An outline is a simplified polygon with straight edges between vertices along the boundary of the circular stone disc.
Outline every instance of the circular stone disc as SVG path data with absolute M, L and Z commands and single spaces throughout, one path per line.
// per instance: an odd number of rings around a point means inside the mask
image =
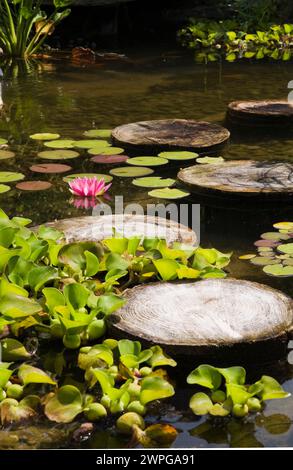
M 279 124 L 281 125 L 293 123 L 293 104 L 288 101 L 282 100 L 252 100 L 248 101 L 237 101 L 231 102 L 228 106 L 227 114 L 233 124 L 233 122 L 239 124 L 253 124 L 262 125 Z
M 160 217 L 126 214 L 117 214 L 115 215 L 89 216 L 65 219 L 54 222 L 47 223 L 46 225 L 57 229 L 65 233 L 66 242 L 87 240 L 88 241 L 99 241 L 113 236 L 113 227 L 117 233 L 122 234 L 126 237 L 131 237 L 135 235 L 140 235 L 152 238 L 157 237 L 166 239 L 168 244 L 178 241 L 185 244 L 197 246 L 197 238 L 196 233 L 189 228 L 181 224 Z
M 229 138 L 230 134 L 228 130 L 216 124 L 200 121 L 180 119 L 169 119 L 163 120 L 145 121 L 127 124 L 115 128 L 112 132 L 112 137 L 115 143 L 125 148 L 150 151 L 150 149 L 167 150 L 178 149 L 187 150 L 200 150 L 214 149 L 224 144 Z
M 123 307 L 109 317 L 109 323 L 115 333 L 119 336 L 130 337 L 161 345 L 174 353 L 193 354 L 199 354 L 205 350 L 232 346 L 237 343 L 251 343 L 276 338 L 292 330 L 293 314 L 293 301 L 283 293 L 260 284 L 247 281 L 232 279 L 208 279 L 203 281 L 174 283 L 165 282 L 142 285 L 126 290 L 123 295 L 128 300 Z
M 30 170 L 34 172 L 41 173 L 63 173 L 72 170 L 72 169 L 73 168 L 68 165 L 58 164 L 51 163 L 53 164 L 44 164 L 34 165 L 30 167 Z
M 25 182 L 18 183 L 16 186 L 18 189 L 26 191 L 38 191 L 45 190 L 51 188 L 52 184 L 50 182 L 44 181 L 23 181 Z
M 277 198 L 282 197 L 288 197 L 293 191 L 293 164 L 284 162 L 276 163 L 272 162 L 245 160 L 238 160 L 234 161 L 228 161 L 222 165 L 215 164 L 197 165 L 182 169 L 177 176 L 179 180 L 195 192 L 216 192 L 219 194 L 229 194 L 233 193 L 239 196 L 268 196 Z

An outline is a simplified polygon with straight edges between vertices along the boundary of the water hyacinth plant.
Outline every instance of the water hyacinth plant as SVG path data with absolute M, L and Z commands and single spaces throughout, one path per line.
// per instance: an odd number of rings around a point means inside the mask
M 71 193 L 76 196 L 85 197 L 95 197 L 100 196 L 107 192 L 111 186 L 112 183 L 106 184 L 103 178 L 99 180 L 94 177 L 91 178 L 87 177 L 83 177 L 81 178 L 76 178 L 69 182 L 68 184 L 70 188 Z

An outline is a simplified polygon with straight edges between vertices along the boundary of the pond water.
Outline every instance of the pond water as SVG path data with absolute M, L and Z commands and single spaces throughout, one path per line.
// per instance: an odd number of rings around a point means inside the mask
M 48 180 L 53 184 L 50 190 L 36 192 L 21 191 L 14 188 L 8 193 L 0 194 L 0 205 L 10 216 L 22 215 L 40 223 L 53 219 L 91 214 L 91 210 L 75 207 L 62 175 L 45 175 L 31 172 L 29 168 L 32 164 L 45 163 L 36 156 L 43 146 L 30 140 L 28 135 L 39 132 L 58 132 L 64 138 L 82 139 L 84 131 L 93 128 L 112 128 L 121 124 L 141 120 L 168 118 L 200 119 L 223 124 L 227 103 L 237 99 L 286 99 L 288 92 L 288 82 L 293 79 L 293 63 L 246 62 L 200 65 L 194 63 L 191 56 L 176 50 L 139 50 L 128 50 L 126 60 L 108 61 L 90 65 L 75 63 L 63 57 L 29 65 L 29 70 L 20 62 L 11 66 L 2 65 L 2 98 L 4 105 L 0 122 L 0 137 L 9 138 L 10 147 L 16 154 L 16 159 L 0 160 L 0 171 L 21 171 L 28 180 Z M 176 398 L 154 415 L 151 420 L 173 423 L 180 432 L 173 447 L 190 447 L 293 446 L 293 399 L 270 401 L 259 417 L 250 416 L 244 423 L 236 420 L 212 421 L 192 416 L 188 409 L 188 403 L 192 390 L 184 385 L 184 376 L 178 378 Z M 274 205 L 232 203 L 228 200 L 204 201 L 194 195 L 184 202 L 201 203 L 201 245 L 213 246 L 223 251 L 234 251 L 233 259 L 228 272 L 235 277 L 259 281 L 293 294 L 293 278 L 274 278 L 264 275 L 261 268 L 238 259 L 239 254 L 254 252 L 253 243 L 261 233 L 270 231 L 274 222 L 293 219 L 292 204 L 284 202 Z M 230 142 L 221 153 L 226 159 L 293 160 L 293 135 L 274 132 L 261 133 L 251 129 L 232 134 Z M 286 390 L 293 392 L 293 358 L 288 349 L 288 358 L 273 364 L 257 365 L 249 370 L 250 376 L 254 378 L 263 373 L 273 375 L 282 382 Z M 128 178 L 114 178 L 110 194 L 123 195 L 125 203 L 138 201 L 145 205 L 152 201 L 145 190 L 131 185 Z M 93 437 L 81 445 L 89 447 L 124 447 L 126 442 L 115 439 L 110 431 L 97 429 Z M 85 153 L 81 157 L 69 162 L 75 172 L 87 172 L 108 173 L 111 166 L 90 162 Z M 49 425 L 42 423 L 36 430 L 47 437 L 37 445 L 33 438 L 16 442 L 15 446 L 50 446 Z M 56 427 L 58 446 L 66 445 L 66 430 Z M 160 170 L 158 174 L 176 175 L 176 170 Z M 191 360 L 187 371 L 191 370 L 197 365 Z

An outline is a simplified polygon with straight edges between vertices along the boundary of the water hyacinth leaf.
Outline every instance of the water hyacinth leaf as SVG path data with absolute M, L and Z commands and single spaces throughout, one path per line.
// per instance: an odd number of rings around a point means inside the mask
M 110 129 L 90 129 L 92 130 L 85 131 L 84 134 L 86 137 L 101 138 L 107 138 L 111 137 L 112 130 Z
M 52 185 L 50 182 L 42 181 L 27 181 L 19 183 L 16 186 L 16 188 L 24 191 L 40 191 L 44 190 L 49 189 L 53 186 Z
M 124 238 L 108 238 L 110 239 L 105 239 L 103 240 L 103 244 L 105 244 L 110 251 L 115 253 L 122 254 L 127 250 L 128 244 L 128 239 Z
M 21 173 L 15 172 L 5 171 L 1 171 L 0 174 L 0 183 L 13 182 L 23 180 L 25 177 L 25 175 Z
M 102 344 L 100 345 L 96 345 L 89 349 L 89 351 L 83 351 L 83 348 L 81 348 L 78 357 L 78 367 L 85 370 L 89 369 L 90 367 L 94 368 L 101 367 L 105 362 L 109 367 L 113 365 L 114 362 L 113 353 L 106 345 Z
M 165 354 L 163 350 L 160 346 L 156 345 L 157 346 L 152 346 L 150 349 L 152 353 L 152 355 L 148 361 L 148 364 L 153 368 L 163 366 L 168 366 L 175 367 L 177 364 L 175 360 L 174 360 L 166 354 Z
M 2 388 L 3 389 L 6 385 L 9 379 L 12 374 L 13 371 L 8 369 L 0 368 L 0 388 Z
M 293 222 L 287 221 L 285 222 L 279 222 L 274 224 L 273 227 L 280 230 L 284 230 L 293 231 Z
M 31 269 L 28 275 L 28 282 L 31 288 L 36 292 L 37 292 L 46 284 L 55 280 L 59 278 L 58 270 L 56 268 L 48 266 L 39 266 L 32 269 Z
M 144 405 L 152 401 L 170 397 L 174 395 L 175 392 L 173 386 L 168 382 L 160 377 L 147 377 L 142 379 L 141 383 L 140 402 Z
M 199 156 L 198 155 L 197 153 L 188 151 L 171 151 L 167 152 L 160 152 L 158 156 L 163 158 L 165 159 L 179 161 L 190 160 L 194 159 Z
M 65 149 L 72 148 L 75 146 L 75 142 L 73 140 L 63 139 L 64 140 L 58 139 L 60 140 L 53 140 L 48 142 L 44 142 L 44 146 L 51 148 L 61 149 Z
M 82 396 L 78 388 L 74 386 L 70 385 L 64 385 L 54 394 L 50 395 L 48 399 L 45 406 L 45 415 L 52 421 L 60 423 L 67 423 L 72 422 L 75 417 L 83 411 L 83 403 Z
M 4 145 L 8 143 L 8 140 L 3 138 L 0 138 L 0 145 Z
M 140 354 L 141 350 L 141 345 L 139 341 L 133 341 L 126 339 L 118 341 L 118 348 L 121 356 L 122 355 L 130 355 L 137 356 Z
M 86 267 L 86 260 L 85 251 L 89 251 L 94 254 L 99 258 L 103 255 L 103 249 L 100 243 L 90 242 L 84 242 L 74 243 L 75 242 L 63 245 L 59 252 L 58 257 L 59 262 L 65 265 L 69 266 L 75 271 L 83 271 Z
M 34 315 L 41 312 L 42 308 L 38 302 L 33 299 L 27 298 L 20 295 L 8 295 L 1 296 L 0 303 L 0 312 L 5 316 L 9 318 L 16 319 L 27 316 Z
M 245 383 L 246 376 L 246 372 L 244 368 L 239 366 L 231 366 L 233 367 L 225 368 L 217 368 L 218 372 L 220 372 L 220 374 L 222 374 L 226 381 L 226 383 L 231 383 L 240 385 L 244 385 Z
M 286 243 L 288 244 L 284 244 L 278 245 L 278 251 L 280 251 L 282 253 L 293 255 L 293 243 Z
M 0 194 L 8 192 L 11 188 L 10 186 L 2 184 L 0 184 Z
M 31 354 L 29 353 L 21 342 L 15 339 L 11 338 L 8 338 L 1 340 L 0 343 L 2 354 L 2 360 L 5 361 L 16 361 L 29 358 L 31 357 Z
M 124 152 L 124 149 L 119 147 L 109 147 L 101 149 L 102 150 L 98 152 L 95 150 L 99 147 L 95 147 L 93 148 L 88 150 L 88 153 L 92 155 L 98 155 L 96 154 L 105 155 L 118 155 Z
M 86 250 L 84 253 L 86 259 L 86 263 L 85 274 L 90 277 L 96 275 L 99 270 L 99 260 L 97 256 L 91 252 Z
M 254 393 L 249 393 L 246 388 L 245 386 L 232 383 L 227 383 L 226 385 L 227 397 L 230 397 L 233 403 L 233 404 L 237 404 L 244 405 L 250 397 L 252 397 Z
M 105 174 L 93 173 L 78 173 L 74 174 L 70 174 L 63 178 L 63 181 L 68 182 L 69 182 L 75 179 L 76 178 L 86 178 L 84 177 L 91 178 L 96 178 L 97 180 L 104 179 L 105 182 L 108 183 L 112 181 L 113 179 L 113 177 L 109 175 Z
M 66 304 L 72 306 L 73 310 L 77 310 L 84 307 L 86 305 L 90 292 L 86 287 L 81 284 L 76 283 L 72 283 L 65 286 L 63 292 L 66 302 Z
M 168 160 L 164 158 L 154 156 L 143 156 L 139 157 L 129 158 L 126 162 L 127 164 L 137 166 L 151 167 L 155 166 L 159 166 L 168 164 Z
M 177 278 L 177 272 L 180 267 L 180 264 L 174 260 L 168 259 L 159 259 L 157 260 L 153 260 L 153 263 L 161 277 L 163 281 L 168 281 L 173 280 Z
M 203 416 L 204 415 L 208 414 L 212 407 L 213 407 L 213 403 L 211 399 L 210 399 L 208 395 L 202 392 L 198 392 L 193 395 L 190 400 L 189 405 L 189 406 L 195 415 Z
M 148 195 L 155 198 L 164 199 L 180 199 L 190 195 L 190 193 L 186 191 L 173 188 L 165 188 L 161 189 L 156 189 L 149 192 L 148 191 Z
M 64 238 L 64 233 L 52 227 L 43 225 L 39 227 L 38 232 L 38 237 L 47 240 L 53 240 L 55 241 L 60 240 Z
M 71 150 L 61 149 L 59 150 L 54 150 L 42 151 L 37 154 L 40 158 L 44 159 L 55 160 L 62 160 L 73 159 L 79 157 L 79 153 L 75 151 Z
M 179 279 L 194 279 L 198 278 L 201 274 L 202 273 L 198 270 L 193 269 L 195 268 L 191 268 L 182 265 L 177 271 L 178 280 Z
M 171 179 L 173 178 L 152 177 L 147 177 L 143 178 L 139 178 L 132 180 L 132 184 L 139 187 L 148 188 L 159 188 L 170 187 L 174 185 L 176 181 L 177 180 Z
M 216 390 L 220 387 L 222 380 L 221 374 L 219 373 L 217 369 L 212 366 L 208 365 L 200 365 L 188 375 L 187 380 L 187 384 L 196 384 L 211 389 Z
M 53 173 L 51 174 L 59 173 L 63 173 L 72 170 L 72 167 L 68 165 L 50 163 L 48 164 L 43 164 L 33 165 L 29 168 L 31 172 L 44 173 Z
M 40 400 L 38 396 L 32 395 L 27 396 L 19 402 L 17 400 L 8 398 L 4 400 L 0 403 L 0 420 L 2 425 L 21 421 L 26 419 L 31 418 L 37 414 L 37 409 L 40 404 Z
M 200 157 L 196 159 L 196 162 L 202 164 L 223 164 L 225 161 L 223 157 L 212 157 L 206 156 L 204 157 Z
M 114 385 L 115 381 L 113 377 L 110 374 L 103 370 L 90 368 L 86 374 L 86 376 L 90 376 L 91 377 L 90 382 L 90 387 L 92 387 L 98 381 L 103 392 L 103 394 L 108 394 Z
M 286 398 L 290 396 L 291 394 L 285 391 L 282 387 L 274 378 L 269 376 L 263 375 L 260 380 L 261 381 L 256 382 L 256 384 L 261 384 L 262 388 L 258 395 L 262 400 L 268 400 L 273 399 Z
M 15 157 L 15 153 L 11 151 L 2 149 L 0 149 L 0 160 L 4 160 L 8 159 L 13 158 Z
M 30 135 L 30 138 L 34 140 L 42 140 L 46 141 L 59 139 L 60 137 L 60 135 L 56 133 L 37 133 Z
M 122 256 L 117 253 L 110 253 L 107 257 L 106 262 L 106 266 L 107 270 L 114 270 L 112 269 L 118 270 L 116 269 L 123 271 L 128 269 L 129 263 L 130 262 L 123 258 L 122 257 Z
M 125 299 L 115 294 L 105 294 L 101 296 L 100 295 L 98 302 L 98 309 L 106 315 L 109 315 L 120 308 L 125 304 Z
M 41 291 L 45 297 L 46 301 L 46 305 L 51 313 L 54 314 L 55 312 L 55 308 L 59 306 L 65 306 L 65 298 L 63 294 L 57 289 L 53 287 L 48 287 L 50 288 L 45 288 Z
M 173 443 L 176 438 L 178 434 L 177 430 L 172 426 L 168 424 L 154 424 L 147 427 L 144 431 L 139 429 L 138 427 L 139 426 L 135 427 L 134 436 L 137 441 L 145 448 L 156 447 L 169 447 Z
M 136 177 L 149 175 L 153 173 L 154 171 L 153 169 L 145 167 L 118 167 L 120 168 L 111 169 L 110 172 L 111 175 L 121 177 Z
M 269 264 L 270 265 L 277 264 L 280 262 L 276 259 L 273 259 L 269 257 L 265 256 L 261 256 L 263 257 L 255 257 L 250 260 L 251 263 L 255 265 L 257 265 L 264 266 Z
M 293 276 L 293 266 L 284 266 L 281 264 L 277 264 L 275 265 L 266 265 L 263 269 L 263 270 L 266 274 L 274 276 L 281 277 Z
M 129 157 L 125 155 L 95 155 L 97 156 L 93 156 L 90 160 L 95 163 L 106 164 L 112 164 L 123 163 L 127 161 Z
M 57 384 L 47 373 L 40 369 L 27 364 L 23 364 L 19 367 L 18 372 L 18 376 L 24 386 L 25 386 L 32 383 L 45 384 L 55 385 Z

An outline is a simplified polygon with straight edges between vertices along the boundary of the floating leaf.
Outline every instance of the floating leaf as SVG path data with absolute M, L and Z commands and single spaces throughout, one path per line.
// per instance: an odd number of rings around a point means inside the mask
M 282 398 L 286 398 L 290 396 L 291 394 L 285 391 L 282 387 L 274 378 L 269 376 L 263 375 L 259 381 L 255 383 L 261 385 L 261 390 L 257 395 L 263 400 L 277 399 Z
M 55 140 L 60 138 L 60 135 L 56 133 L 38 133 L 30 135 L 30 138 L 34 140 L 43 140 L 47 141 L 51 140 Z
M 287 240 L 290 238 L 287 234 L 283 234 L 279 232 L 268 232 L 261 234 L 261 236 L 262 239 L 271 240 L 276 240 L 274 241 L 283 240 Z
M 68 165 L 50 163 L 48 164 L 44 164 L 34 165 L 29 168 L 31 172 L 44 173 L 63 173 L 72 170 L 72 169 L 73 168 Z
M 289 222 L 285 221 L 287 222 L 280 222 L 273 224 L 274 228 L 281 230 L 288 230 L 288 231 L 292 230 L 293 232 L 293 222 Z
M 223 157 L 212 157 L 206 156 L 204 157 L 200 157 L 196 159 L 196 162 L 202 164 L 223 164 L 225 161 Z
M 151 376 L 153 377 L 147 377 L 142 379 L 141 383 L 140 402 L 144 405 L 152 401 L 161 399 L 173 396 L 175 392 L 173 386 L 168 382 L 160 377 Z
M 80 148 L 87 149 L 91 149 L 98 148 L 102 150 L 107 147 L 110 147 L 111 144 L 108 141 L 104 140 L 80 140 L 78 141 L 74 141 L 74 146 Z
M 148 191 L 148 195 L 155 198 L 164 199 L 180 199 L 190 195 L 190 193 L 186 191 L 173 188 L 165 188 L 161 189 L 156 189 L 149 192 Z
M 120 154 L 124 152 L 124 149 L 116 147 L 108 147 L 106 148 L 94 147 L 90 149 L 89 148 L 88 153 L 91 155 L 116 155 Z
M 71 150 L 62 149 L 58 150 L 54 150 L 42 151 L 38 153 L 38 157 L 43 158 L 41 159 L 58 160 L 62 160 L 71 159 L 79 157 L 79 153 L 75 151 Z
M 157 346 L 153 346 L 149 349 L 152 351 L 152 355 L 148 361 L 148 362 L 152 368 L 163 366 L 169 366 L 174 367 L 177 365 L 176 361 L 164 353 L 163 349 L 160 346 L 156 345 Z
M 92 130 L 85 131 L 84 134 L 87 137 L 106 138 L 112 137 L 111 136 L 112 130 L 110 129 L 90 129 Z
M 255 257 L 250 260 L 251 263 L 257 265 L 264 266 L 270 264 L 270 265 L 277 264 L 280 262 L 269 257 L 263 256 L 261 257 Z
M 125 155 L 97 155 L 93 157 L 90 160 L 95 163 L 106 164 L 124 163 L 129 157 Z
M 181 161 L 194 159 L 199 156 L 198 155 L 197 153 L 188 151 L 170 151 L 166 152 L 163 152 L 159 153 L 159 157 L 170 160 Z
M 11 188 L 10 187 L 10 186 L 2 184 L 0 184 L 0 194 L 8 192 Z
M 91 367 L 95 368 L 101 366 L 101 364 L 106 363 L 109 367 L 113 365 L 114 361 L 112 352 L 107 346 L 100 344 L 102 345 L 96 345 L 89 349 L 89 351 L 83 351 L 83 348 L 81 348 L 79 353 L 78 360 L 78 367 L 84 370 L 86 370 Z
M 8 140 L 3 138 L 0 138 L 0 145 L 4 145 L 8 143 Z
M 109 175 L 105 174 L 91 173 L 75 173 L 77 174 L 72 174 L 68 175 L 63 178 L 63 181 L 68 182 L 69 182 L 75 179 L 76 178 L 85 178 L 83 177 L 91 178 L 95 178 L 99 180 L 102 179 L 104 179 L 107 184 L 113 180 L 113 177 Z
M 39 191 L 48 189 L 52 187 L 52 183 L 45 181 L 24 181 L 26 182 L 19 183 L 16 185 L 17 189 L 19 189 L 25 191 Z
M 111 169 L 109 173 L 114 176 L 123 177 L 136 177 L 149 175 L 153 173 L 154 171 L 153 169 L 145 167 L 118 167 L 120 168 Z
M 239 259 L 247 260 L 251 260 L 251 259 L 256 257 L 256 254 L 247 254 L 239 256 Z
M 286 244 L 278 245 L 278 251 L 279 251 L 283 253 L 293 255 L 293 243 L 290 243 Z
M 75 146 L 75 142 L 72 140 L 63 140 L 59 139 L 61 140 L 53 140 L 48 142 L 44 142 L 44 146 L 51 148 L 61 149 L 72 148 Z
M 18 376 L 22 382 L 24 386 L 25 386 L 32 383 L 56 385 L 56 381 L 52 380 L 50 376 L 42 370 L 38 368 L 26 364 L 22 364 L 19 368 L 18 372 Z
M 2 356 L 1 360 L 6 361 L 11 361 L 13 362 L 18 360 L 30 358 L 31 354 L 27 351 L 21 342 L 15 339 L 11 338 L 7 338 L 0 341 L 1 350 Z
M 65 385 L 59 389 L 56 393 L 51 395 L 48 400 L 45 406 L 45 415 L 52 421 L 60 423 L 68 423 L 72 421 L 77 415 L 81 413 L 83 409 L 82 402 L 82 397 L 80 392 L 77 387 L 70 385 Z
M 217 390 L 221 384 L 222 380 L 221 374 L 219 373 L 217 369 L 212 366 L 208 365 L 200 365 L 188 375 L 187 380 L 187 384 L 195 384 L 200 385 L 207 388 Z
M 161 259 L 153 260 L 153 263 L 156 268 L 162 279 L 162 280 L 166 281 L 173 280 L 177 278 L 177 272 L 180 267 L 180 265 L 177 261 L 170 259 L 165 259 Z
M 30 270 L 28 276 L 28 281 L 31 288 L 36 292 L 38 292 L 44 285 L 53 281 L 59 278 L 58 270 L 55 268 L 51 266 L 37 266 Z
M 11 158 L 15 157 L 15 153 L 14 152 L 2 149 L 0 149 L 0 160 L 10 159 Z
M 38 396 L 30 395 L 27 396 L 18 403 L 18 401 L 14 399 L 9 398 L 4 400 L 0 403 L 0 418 L 2 425 L 8 424 L 14 422 L 18 422 L 22 420 L 30 418 L 36 415 L 36 410 L 40 404 L 40 400 Z
M 293 266 L 284 266 L 281 264 L 276 264 L 274 265 L 266 265 L 263 269 L 263 271 L 267 274 L 274 276 L 281 277 L 293 276 Z
M 12 374 L 13 371 L 6 368 L 1 368 L 0 366 L 0 392 L 2 387 L 2 390 L 6 385 L 9 379 Z
M 168 163 L 168 160 L 164 158 L 158 157 L 147 156 L 143 157 L 139 157 L 129 158 L 126 163 L 130 165 L 139 166 L 145 166 L 149 167 L 158 166 L 164 165 Z
M 154 177 L 147 177 L 143 178 L 138 178 L 133 180 L 132 182 L 135 186 L 147 188 L 160 188 L 169 187 L 175 184 L 175 180 L 170 178 Z
M 226 382 L 227 383 L 231 383 L 240 385 L 244 385 L 245 383 L 246 376 L 246 372 L 244 368 L 239 366 L 231 366 L 233 367 L 225 368 L 217 368 L 218 372 L 225 378 Z
M 254 242 L 254 245 L 258 247 L 270 247 L 272 248 L 278 246 L 278 242 L 271 240 L 266 240 L 262 239 Z
M 214 406 L 212 401 L 207 394 L 206 394 L 202 392 L 198 392 L 192 396 L 190 400 L 189 405 L 194 414 L 199 416 L 208 414 L 212 407 Z
M 17 181 L 22 180 L 25 178 L 25 175 L 21 173 L 6 171 L 1 171 L 0 174 L 0 183 L 13 182 Z

